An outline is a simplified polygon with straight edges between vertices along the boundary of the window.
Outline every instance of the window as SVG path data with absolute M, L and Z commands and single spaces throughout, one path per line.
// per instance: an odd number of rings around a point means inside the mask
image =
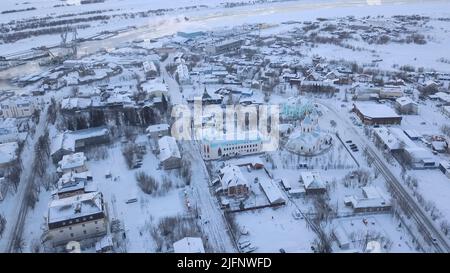
M 69 230 L 72 230 L 72 227 L 69 227 Z
M 87 231 L 85 230 L 82 231 L 84 232 L 82 233 L 87 234 Z
M 85 227 L 85 224 L 83 222 L 82 226 Z
M 58 232 L 62 233 L 64 231 L 62 229 Z
M 96 224 L 98 224 L 98 221 L 93 222 Z
M 72 232 L 70 235 L 73 239 L 74 235 Z

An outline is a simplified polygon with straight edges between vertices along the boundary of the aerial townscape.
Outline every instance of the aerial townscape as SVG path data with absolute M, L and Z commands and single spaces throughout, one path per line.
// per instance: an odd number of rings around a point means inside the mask
M 450 1 L 344 0 L 235 0 L 163 1 L 128 0 L 2 0 L 0 7 L 0 252 L 43 253 L 81 252 L 86 253 L 415 253 L 450 252 L 450 11 Z

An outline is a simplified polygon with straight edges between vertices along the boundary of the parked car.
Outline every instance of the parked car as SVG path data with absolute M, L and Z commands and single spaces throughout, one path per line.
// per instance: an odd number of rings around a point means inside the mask
M 303 217 L 300 211 L 298 210 L 294 210 L 292 213 L 293 218 L 297 220 L 299 219 L 303 219 Z
M 244 249 L 243 250 L 244 253 L 250 253 L 256 250 L 258 248 L 254 246 L 250 246 Z
M 250 246 L 251 244 L 251 242 L 247 241 L 244 242 L 239 244 L 239 248 L 242 250 L 245 249 L 245 248 Z
M 131 198 L 127 200 L 126 203 L 127 204 L 129 204 L 137 202 L 137 198 Z

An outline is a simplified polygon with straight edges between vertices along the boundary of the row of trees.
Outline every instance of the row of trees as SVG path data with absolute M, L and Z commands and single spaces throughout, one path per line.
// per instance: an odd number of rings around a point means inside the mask
M 136 180 L 138 185 L 144 193 L 151 195 L 156 195 L 160 196 L 165 194 L 172 188 L 173 184 L 171 180 L 171 179 L 166 176 L 162 177 L 162 181 L 159 181 L 154 177 L 142 171 L 138 171 L 135 175 Z
M 79 113 L 64 114 L 64 117 L 62 127 L 71 130 L 79 130 L 88 128 L 101 126 L 112 123 L 116 126 L 127 126 L 131 125 L 138 126 L 147 126 L 150 124 L 154 124 L 156 121 L 161 119 L 161 111 L 155 111 L 155 108 L 145 107 L 140 108 L 95 109 Z M 162 108 L 167 109 L 168 107 L 166 99 L 164 102 Z
M 202 237 L 202 234 L 196 218 L 182 215 L 178 215 L 176 216 L 171 216 L 162 218 L 157 224 L 150 228 L 150 234 L 156 243 L 156 251 L 161 252 L 166 251 L 172 248 L 173 243 L 185 237 Z M 207 245 L 207 239 L 202 241 L 206 243 L 205 248 Z

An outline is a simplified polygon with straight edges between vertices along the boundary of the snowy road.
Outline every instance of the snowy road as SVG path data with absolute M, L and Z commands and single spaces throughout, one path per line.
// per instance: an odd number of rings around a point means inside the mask
M 192 157 L 192 168 L 193 170 L 191 178 L 191 184 L 193 196 L 193 201 L 199 210 L 201 217 L 203 232 L 207 235 L 209 243 L 216 252 L 225 253 L 231 253 L 236 252 L 236 250 L 228 232 L 226 223 L 221 210 L 209 187 L 209 176 L 204 163 L 201 157 L 198 147 L 194 141 L 185 141 L 182 143 L 183 151 L 188 151 L 188 155 Z M 189 156 L 185 154 L 184 156 Z
M 39 122 L 36 126 L 34 136 L 28 135 L 21 156 L 21 160 L 23 165 L 23 169 L 17 193 L 11 194 L 13 199 L 9 205 L 3 213 L 8 216 L 6 228 L 3 237 L 0 241 L 0 250 L 3 252 L 14 252 L 15 248 L 22 236 L 24 224 L 29 208 L 27 200 L 27 196 L 31 191 L 33 183 L 33 175 L 31 165 L 33 163 L 35 154 L 34 151 L 35 144 L 40 136 L 44 134 L 46 128 L 48 128 L 47 115 L 48 105 L 44 103 L 44 107 L 41 111 Z M 42 102 L 50 102 L 51 97 L 55 98 L 57 102 L 68 93 L 61 91 L 47 93 L 47 95 L 43 98 Z
M 433 250 L 434 249 L 438 252 L 448 253 L 450 250 L 449 242 L 427 213 L 420 206 L 403 185 L 397 177 L 385 163 L 384 159 L 372 143 L 362 136 L 335 107 L 324 101 L 320 101 L 320 103 L 331 111 L 345 126 L 346 131 L 351 133 L 353 137 L 352 139 L 354 143 L 357 143 L 369 153 L 372 159 L 374 164 L 386 180 L 390 185 L 394 195 L 394 197 L 401 201 L 406 206 L 402 209 L 407 209 L 408 213 L 412 215 L 422 236 Z M 410 234 L 414 237 L 417 237 L 417 234 Z
M 20 243 L 21 235 L 22 237 L 23 225 L 29 208 L 27 195 L 28 196 L 31 192 L 34 180 L 31 165 L 34 160 L 34 147 L 39 137 L 43 135 L 47 126 L 47 105 L 41 113 L 38 125 L 37 123 L 35 134 L 32 136 L 29 135 L 24 145 L 24 149 L 21 155 L 21 159 L 24 165 L 17 193 L 13 196 L 16 203 L 12 208 L 13 210 L 8 213 L 9 217 L 5 234 L 7 235 L 2 238 L 3 243 L 2 246 L 2 252 L 15 252 L 17 244 Z
M 215 198 L 210 190 L 209 176 L 204 162 L 201 156 L 198 145 L 195 141 L 183 141 L 180 143 L 184 152 L 183 157 L 189 157 L 192 165 L 192 174 L 191 178 L 192 198 L 193 206 L 198 208 L 201 216 L 202 228 L 204 233 L 207 237 L 209 243 L 216 252 L 227 253 L 236 252 L 233 242 L 227 229 L 227 224 L 224 218 L 223 213 L 219 207 Z M 176 81 L 169 75 L 165 68 L 166 64 L 170 63 L 173 57 L 171 53 L 166 61 L 162 63 L 160 69 L 166 84 L 168 85 L 170 98 L 172 105 L 186 103 L 180 91 L 180 87 Z

